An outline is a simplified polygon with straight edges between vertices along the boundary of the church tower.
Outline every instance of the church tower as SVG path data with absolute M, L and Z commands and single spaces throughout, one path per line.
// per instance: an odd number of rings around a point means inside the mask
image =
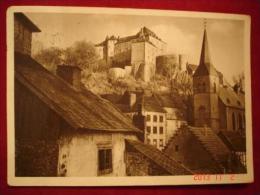
M 206 126 L 211 127 L 214 131 L 219 131 L 219 107 L 218 103 L 219 81 L 219 76 L 210 59 L 209 47 L 208 42 L 206 27 L 204 29 L 203 41 L 202 44 L 200 60 L 199 65 L 195 72 L 193 76 L 193 91 L 194 121 L 194 125 L 198 127 Z

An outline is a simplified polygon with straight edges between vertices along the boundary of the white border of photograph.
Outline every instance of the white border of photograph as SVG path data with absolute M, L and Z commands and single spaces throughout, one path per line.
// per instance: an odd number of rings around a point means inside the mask
M 146 9 L 105 8 L 87 7 L 66 7 L 34 6 L 13 6 L 8 9 L 7 14 L 7 136 L 8 150 L 7 154 L 8 175 L 8 184 L 12 186 L 133 186 L 156 185 L 183 185 L 206 184 L 220 184 L 243 183 L 253 182 L 253 163 L 252 140 L 251 97 L 251 83 L 250 60 L 250 25 L 251 23 L 250 16 L 246 15 L 227 14 L 183 11 L 156 10 Z M 210 175 L 210 180 L 195 181 L 193 175 L 187 176 L 137 176 L 115 177 L 15 177 L 15 157 L 14 114 L 14 36 L 14 12 L 22 12 L 67 13 L 104 14 L 141 15 L 164 16 L 198 18 L 221 19 L 241 20 L 245 22 L 244 31 L 244 41 L 245 59 L 244 63 L 245 77 L 245 94 L 246 129 L 246 134 L 247 174 L 235 174 L 231 175 L 227 174 L 222 174 L 222 178 L 221 182 L 216 179 L 220 175 Z

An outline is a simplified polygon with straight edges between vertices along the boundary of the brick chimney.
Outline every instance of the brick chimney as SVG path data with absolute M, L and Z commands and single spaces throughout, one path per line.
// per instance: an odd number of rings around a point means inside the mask
M 80 68 L 76 66 L 66 65 L 58 65 L 56 70 L 56 74 L 72 86 L 77 90 L 80 90 L 81 84 L 81 70 Z

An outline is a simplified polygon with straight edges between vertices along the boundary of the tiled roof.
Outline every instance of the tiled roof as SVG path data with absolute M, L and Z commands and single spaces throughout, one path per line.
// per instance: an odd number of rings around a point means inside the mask
M 78 129 L 110 131 L 131 132 L 141 132 L 136 128 L 134 127 L 128 118 L 109 102 L 96 95 L 84 88 L 81 91 L 77 91 L 66 82 L 60 78 L 46 70 L 45 68 L 30 57 L 17 53 L 15 56 L 15 77 L 17 81 L 21 83 L 46 104 L 49 108 L 53 110 L 61 117 L 70 124 L 73 128 Z
M 222 163 L 226 161 L 227 157 L 230 153 L 230 151 L 220 138 L 216 134 L 213 130 L 207 127 L 189 127 L 189 129 L 193 134 L 200 142 L 211 155 L 217 162 Z
M 246 140 L 245 135 L 242 135 L 237 132 L 231 131 L 221 131 L 219 134 L 219 136 L 223 141 L 230 149 L 230 150 L 238 152 L 246 152 Z
M 130 41 L 138 38 L 138 36 L 136 35 L 130 35 L 132 36 L 121 37 L 119 38 L 116 44 Z
M 179 108 L 184 108 L 185 106 L 182 98 L 177 96 L 178 95 L 174 96 L 170 95 L 172 94 L 161 94 L 157 93 L 156 95 L 155 93 L 155 97 L 162 107 Z
M 153 146 L 151 145 L 145 144 L 139 141 L 130 140 L 126 140 L 126 143 L 130 145 L 149 159 L 162 168 L 168 172 L 172 175 L 192 175 L 192 172 L 179 163 L 177 162 L 173 159 L 169 157 L 159 150 Z
M 140 28 L 142 29 L 137 33 L 137 36 L 144 36 L 142 35 L 147 36 L 151 36 L 157 39 L 158 40 L 162 41 L 161 38 L 158 37 L 153 31 L 148 28 L 144 26 L 145 27 Z
M 157 99 L 156 99 L 154 95 L 150 96 L 144 96 L 143 99 L 143 108 L 145 111 L 156 112 L 166 113 L 166 112 L 163 108 L 159 103 Z
M 226 106 L 239 108 L 240 109 L 244 109 L 245 107 L 245 98 L 244 94 L 240 93 L 241 92 L 236 93 L 231 87 L 225 86 L 224 87 L 220 86 L 219 91 L 219 97 L 221 100 Z
M 146 38 L 150 36 L 153 37 L 158 40 L 162 41 L 155 33 L 146 27 L 142 27 L 139 32 L 135 35 L 128 36 L 119 38 L 116 44 L 117 44 L 130 41 L 132 40 L 139 41 L 146 41 L 153 45 L 154 47 L 155 45 L 153 43 L 146 39 Z

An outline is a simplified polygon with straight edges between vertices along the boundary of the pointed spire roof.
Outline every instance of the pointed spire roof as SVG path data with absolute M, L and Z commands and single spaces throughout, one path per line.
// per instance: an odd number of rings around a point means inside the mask
M 194 74 L 194 76 L 200 76 L 213 75 L 218 76 L 217 72 L 213 65 L 212 64 L 210 59 L 209 46 L 208 41 L 206 27 L 204 30 L 203 40 L 202 44 L 200 60 L 199 65 Z
M 204 31 L 203 40 L 201 52 L 200 63 L 199 62 L 200 66 L 202 64 L 209 64 L 211 63 L 210 58 L 209 49 L 207 35 L 206 28 Z

